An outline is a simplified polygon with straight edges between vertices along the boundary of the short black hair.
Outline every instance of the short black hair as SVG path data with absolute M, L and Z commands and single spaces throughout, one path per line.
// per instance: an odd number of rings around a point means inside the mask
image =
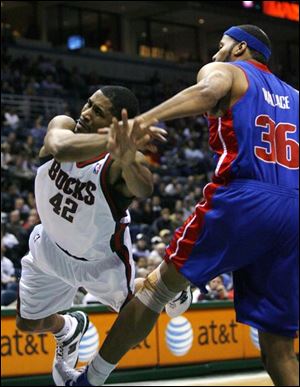
M 139 114 L 139 104 L 137 99 L 133 92 L 127 88 L 122 86 L 117 86 L 111 85 L 113 86 L 104 86 L 99 89 L 112 103 L 111 112 L 113 116 L 120 120 L 121 120 L 121 112 L 124 107 L 127 110 L 128 118 L 132 118 Z
M 268 36 L 263 30 L 258 27 L 254 25 L 239 25 L 237 27 L 243 30 L 253 36 L 264 44 L 271 50 L 271 42 Z M 268 62 L 264 55 L 257 51 L 249 47 L 248 48 L 252 56 L 252 58 L 266 65 Z

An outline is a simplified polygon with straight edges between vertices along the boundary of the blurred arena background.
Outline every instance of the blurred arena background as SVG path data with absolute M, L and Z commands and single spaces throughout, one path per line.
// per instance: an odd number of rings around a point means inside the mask
M 17 331 L 14 321 L 21 257 L 27 253 L 29 233 L 39 221 L 34 199 L 34 177 L 39 164 L 38 153 L 43 141 L 49 119 L 58 114 L 66 114 L 76 119 L 86 98 L 101 85 L 122 85 L 131 88 L 139 99 L 141 112 L 163 101 L 182 89 L 195 83 L 198 69 L 210 61 L 224 30 L 234 24 L 256 24 L 268 33 L 273 45 L 273 53 L 270 67 L 274 73 L 293 86 L 299 89 L 299 2 L 252 1 L 7 1 L 1 1 L 2 68 L 1 75 L 1 322 L 1 372 L 3 385 L 52 385 L 50 375 L 54 346 L 52 339 L 46 335 L 25 335 Z M 170 321 L 164 313 L 157 327 L 147 340 L 129 354 L 120 365 L 120 369 L 109 379 L 109 383 L 123 383 L 144 380 L 178 379 L 175 385 L 235 385 L 229 374 L 235 375 L 247 371 L 246 378 L 238 381 L 236 385 L 272 385 L 261 366 L 255 333 L 235 323 L 232 302 L 233 294 L 231 273 L 225 273 L 208 285 L 209 291 L 207 297 L 193 288 L 193 307 L 184 316 L 182 320 L 190 332 L 190 341 L 177 344 L 179 348 L 168 347 L 168 335 L 178 321 Z M 154 175 L 155 187 L 153 196 L 145 200 L 134 200 L 130 209 L 132 220 L 131 231 L 138 277 L 144 277 L 160 263 L 172 233 L 190 213 L 201 197 L 203 188 L 210 178 L 215 165 L 207 142 L 207 125 L 204 117 L 195 117 L 160 124 L 168 128 L 169 138 L 167 144 L 159 144 L 157 154 L 148 153 L 147 157 Z M 100 305 L 83 289 L 79 289 L 73 305 L 88 311 L 95 327 L 91 327 L 91 348 L 96 349 L 116 317 Z M 215 376 L 221 372 L 227 372 L 225 380 L 191 379 L 184 382 L 183 377 Z M 214 290 L 217 285 L 223 289 L 220 297 Z M 138 385 L 162 385 L 162 382 L 143 383 Z M 82 361 L 86 361 L 86 355 L 83 350 Z

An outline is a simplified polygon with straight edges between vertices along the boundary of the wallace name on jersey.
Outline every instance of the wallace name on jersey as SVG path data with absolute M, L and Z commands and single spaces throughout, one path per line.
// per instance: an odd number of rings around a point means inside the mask
M 66 194 L 71 195 L 76 199 L 80 200 L 89 205 L 93 205 L 95 201 L 95 197 L 93 193 L 97 188 L 95 184 L 92 181 L 82 182 L 77 178 L 71 177 L 66 172 L 61 169 L 61 164 L 54 160 L 48 172 L 49 177 L 54 181 L 57 188 L 62 191 Z

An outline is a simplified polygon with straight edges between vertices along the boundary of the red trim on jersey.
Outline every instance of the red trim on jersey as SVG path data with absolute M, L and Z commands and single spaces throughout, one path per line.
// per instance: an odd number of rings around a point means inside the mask
M 219 155 L 219 161 L 211 183 L 209 183 L 203 190 L 204 200 L 197 205 L 193 214 L 185 221 L 183 226 L 176 231 L 172 240 L 166 250 L 165 262 L 173 262 L 178 271 L 188 259 L 196 242 L 199 238 L 204 226 L 206 212 L 212 209 L 212 202 L 213 196 L 217 189 L 222 186 L 227 185 L 231 179 L 231 167 L 232 163 L 236 158 L 238 154 L 238 144 L 233 125 L 232 111 L 228 110 L 223 117 L 218 118 L 210 117 L 209 139 L 209 143 L 214 152 Z
M 102 159 L 106 156 L 108 152 L 104 152 L 97 156 L 96 156 L 92 158 L 85 161 L 75 163 L 78 168 L 82 168 L 86 166 L 96 162 Z
M 272 73 L 268 67 L 262 63 L 254 61 L 255 60 L 248 60 L 246 61 L 259 69 L 268 73 Z
M 109 182 L 109 178 L 108 173 L 110 167 L 113 162 L 113 158 L 109 155 L 102 168 L 100 176 L 100 182 L 104 196 L 110 208 L 113 217 L 116 222 L 119 222 L 121 218 L 125 217 L 126 215 L 126 209 L 119 206 L 118 206 L 116 194 L 121 195 L 116 192 L 115 193 L 112 186 Z
M 181 228 L 177 229 L 174 236 L 166 250 L 165 258 L 164 258 L 167 263 L 172 262 L 178 270 L 184 265 L 191 253 L 195 244 L 199 237 L 203 228 L 205 220 L 205 215 L 212 207 L 212 198 L 217 188 L 222 184 L 210 183 L 204 187 L 204 200 L 197 205 L 193 214 L 190 215 Z
M 234 129 L 233 125 L 233 121 L 232 110 L 230 109 L 226 111 L 223 117 L 217 118 L 209 117 L 209 144 L 213 151 L 219 156 L 219 160 L 213 178 L 213 182 L 223 184 L 227 184 L 231 178 L 231 166 L 233 162 L 237 157 L 238 153 L 238 143 Z
M 127 225 L 128 224 L 117 224 L 116 227 L 115 232 L 112 237 L 110 242 L 112 251 L 116 253 L 124 264 L 127 282 L 128 295 L 122 307 L 129 301 L 132 296 L 132 291 L 130 287 L 131 280 L 132 274 L 132 269 L 130 263 L 130 257 L 128 249 L 124 242 L 124 235 Z

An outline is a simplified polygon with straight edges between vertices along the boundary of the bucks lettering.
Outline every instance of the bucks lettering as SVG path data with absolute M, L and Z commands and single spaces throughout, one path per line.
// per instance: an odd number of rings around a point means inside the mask
M 96 185 L 91 181 L 86 182 L 82 182 L 78 179 L 71 177 L 64 171 L 60 167 L 60 163 L 54 160 L 49 170 L 49 176 L 55 183 L 56 187 L 60 190 L 62 190 L 65 194 L 70 195 L 74 198 L 78 200 L 83 202 L 88 205 L 93 205 L 95 201 L 95 198 L 92 191 L 96 191 Z
M 83 202 L 88 205 L 93 205 L 95 201 L 95 198 L 92 192 L 96 190 L 96 185 L 92 181 L 82 182 L 79 179 L 71 177 L 66 172 L 61 169 L 60 163 L 54 160 L 48 172 L 49 176 L 55 183 L 55 185 L 60 192 L 55 195 L 49 199 L 49 203 L 53 206 L 53 212 L 60 216 L 72 224 L 78 207 L 78 203 L 72 199 L 73 198 Z M 62 192 L 69 196 L 65 197 Z

